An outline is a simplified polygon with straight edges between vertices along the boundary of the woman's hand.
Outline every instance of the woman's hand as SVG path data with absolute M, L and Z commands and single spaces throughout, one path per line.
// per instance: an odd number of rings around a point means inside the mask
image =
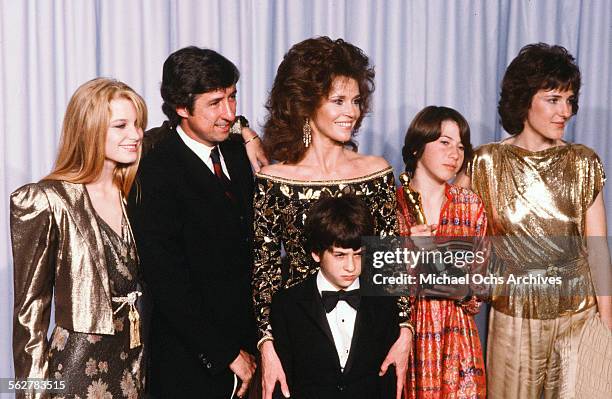
M 412 333 L 409 328 L 400 328 L 400 335 L 389 351 L 381 366 L 379 373 L 379 376 L 383 376 L 387 371 L 388 367 L 393 364 L 395 366 L 396 376 L 396 399 L 401 399 L 407 375 L 407 371 L 409 355 L 412 348 Z
M 290 394 L 285 375 L 279 358 L 276 352 L 272 341 L 269 340 L 262 343 L 260 350 L 262 362 L 262 385 L 263 399 L 271 399 L 276 383 L 279 382 L 281 387 L 282 394 L 289 399 Z
M 418 225 L 410 227 L 410 239 L 417 250 L 431 250 L 436 248 L 431 237 L 433 237 L 438 227 L 435 223 L 431 225 Z
M 262 142 L 259 138 L 256 132 L 251 129 L 247 127 L 243 127 L 241 130 L 242 137 L 244 141 L 247 154 L 249 160 L 252 168 L 255 172 L 259 172 L 262 167 L 270 164 L 265 154 Z
M 419 225 L 411 226 L 410 229 L 410 237 L 430 237 L 434 235 L 436 230 L 437 230 L 438 225 L 437 224 L 433 224 L 431 225 Z

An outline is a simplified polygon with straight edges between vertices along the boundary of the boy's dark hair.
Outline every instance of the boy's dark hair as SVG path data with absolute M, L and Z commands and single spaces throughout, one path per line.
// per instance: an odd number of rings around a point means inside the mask
M 173 127 L 177 126 L 182 119 L 176 112 L 176 107 L 186 107 L 189 112 L 193 113 L 193 106 L 197 95 L 229 87 L 237 83 L 240 75 L 238 70 L 234 64 L 222 55 L 212 50 L 190 46 L 178 50 L 170 55 L 164 63 L 161 87 L 161 95 L 163 100 L 162 109 Z
M 362 237 L 374 235 L 374 221 L 370 211 L 364 201 L 352 194 L 347 194 L 340 197 L 324 197 L 314 204 L 309 211 L 305 224 L 306 251 L 320 254 L 333 247 L 359 249 L 362 245 Z
M 523 131 L 526 118 L 534 96 L 539 90 L 572 90 L 574 95 L 572 101 L 572 111 L 575 115 L 578 111 L 578 101 L 581 84 L 581 74 L 573 56 L 562 46 L 539 43 L 524 46 L 507 68 L 502 83 L 498 110 L 503 128 L 511 135 L 516 135 Z

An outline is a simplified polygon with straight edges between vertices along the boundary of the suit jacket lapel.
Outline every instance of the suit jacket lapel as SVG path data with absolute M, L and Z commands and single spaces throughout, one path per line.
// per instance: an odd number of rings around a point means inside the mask
M 248 186 L 244 182 L 245 177 L 244 172 L 239 166 L 240 162 L 238 158 L 236 151 L 224 142 L 220 144 L 221 152 L 228 170 L 231 183 L 231 189 L 233 193 L 240 202 L 240 206 L 245 207 L 249 201 L 248 194 L 244 188 Z M 251 179 L 251 176 L 247 177 Z
M 96 212 L 83 184 L 77 184 L 66 182 L 62 182 L 62 184 L 57 186 L 58 191 L 63 190 L 61 197 L 67 202 L 67 209 L 70 210 L 69 215 L 73 220 L 79 232 L 83 237 L 97 270 L 105 292 L 109 300 L 111 299 L 108 272 L 102 239 L 96 217 Z
M 223 203 L 227 203 L 224 190 L 219 180 L 202 160 L 188 147 L 184 143 L 179 136 L 176 130 L 172 130 L 171 142 L 173 151 L 180 160 L 184 166 L 184 175 L 189 180 L 194 181 L 190 188 L 197 190 L 204 196 L 211 192 L 217 193 L 220 197 Z M 201 189 L 208 187 L 215 187 L 215 190 L 211 190 Z

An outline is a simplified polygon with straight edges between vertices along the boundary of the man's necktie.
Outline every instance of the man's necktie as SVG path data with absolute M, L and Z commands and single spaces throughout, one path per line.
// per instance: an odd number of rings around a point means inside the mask
M 229 179 L 223 171 L 220 159 L 220 155 L 219 150 L 216 145 L 211 151 L 210 155 L 213 165 L 214 172 L 224 188 L 226 196 L 233 201 L 234 197 L 231 191 L 230 186 L 231 188 L 231 183 Z
M 336 306 L 339 301 L 343 301 L 347 302 L 350 306 L 356 310 L 358 310 L 360 303 L 361 295 L 359 289 L 355 289 L 348 291 L 343 290 L 337 291 L 322 291 L 321 293 L 323 305 L 326 312 L 327 313 L 331 312 Z

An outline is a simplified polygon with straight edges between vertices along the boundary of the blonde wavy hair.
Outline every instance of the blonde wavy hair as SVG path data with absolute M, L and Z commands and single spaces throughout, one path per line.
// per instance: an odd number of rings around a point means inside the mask
M 52 172 L 42 180 L 63 180 L 75 183 L 87 184 L 99 177 L 102 171 L 105 159 L 105 141 L 111 118 L 110 101 L 117 99 L 125 99 L 132 102 L 136 110 L 136 126 L 144 131 L 147 123 L 147 109 L 143 98 L 127 85 L 114 79 L 106 78 L 95 78 L 81 85 L 72 96 L 67 107 L 63 122 L 61 139 L 57 158 Z M 118 164 L 113 173 L 113 181 L 121 190 L 124 196 L 128 195 L 135 178 L 142 150 L 140 145 L 137 162 L 126 164 Z

